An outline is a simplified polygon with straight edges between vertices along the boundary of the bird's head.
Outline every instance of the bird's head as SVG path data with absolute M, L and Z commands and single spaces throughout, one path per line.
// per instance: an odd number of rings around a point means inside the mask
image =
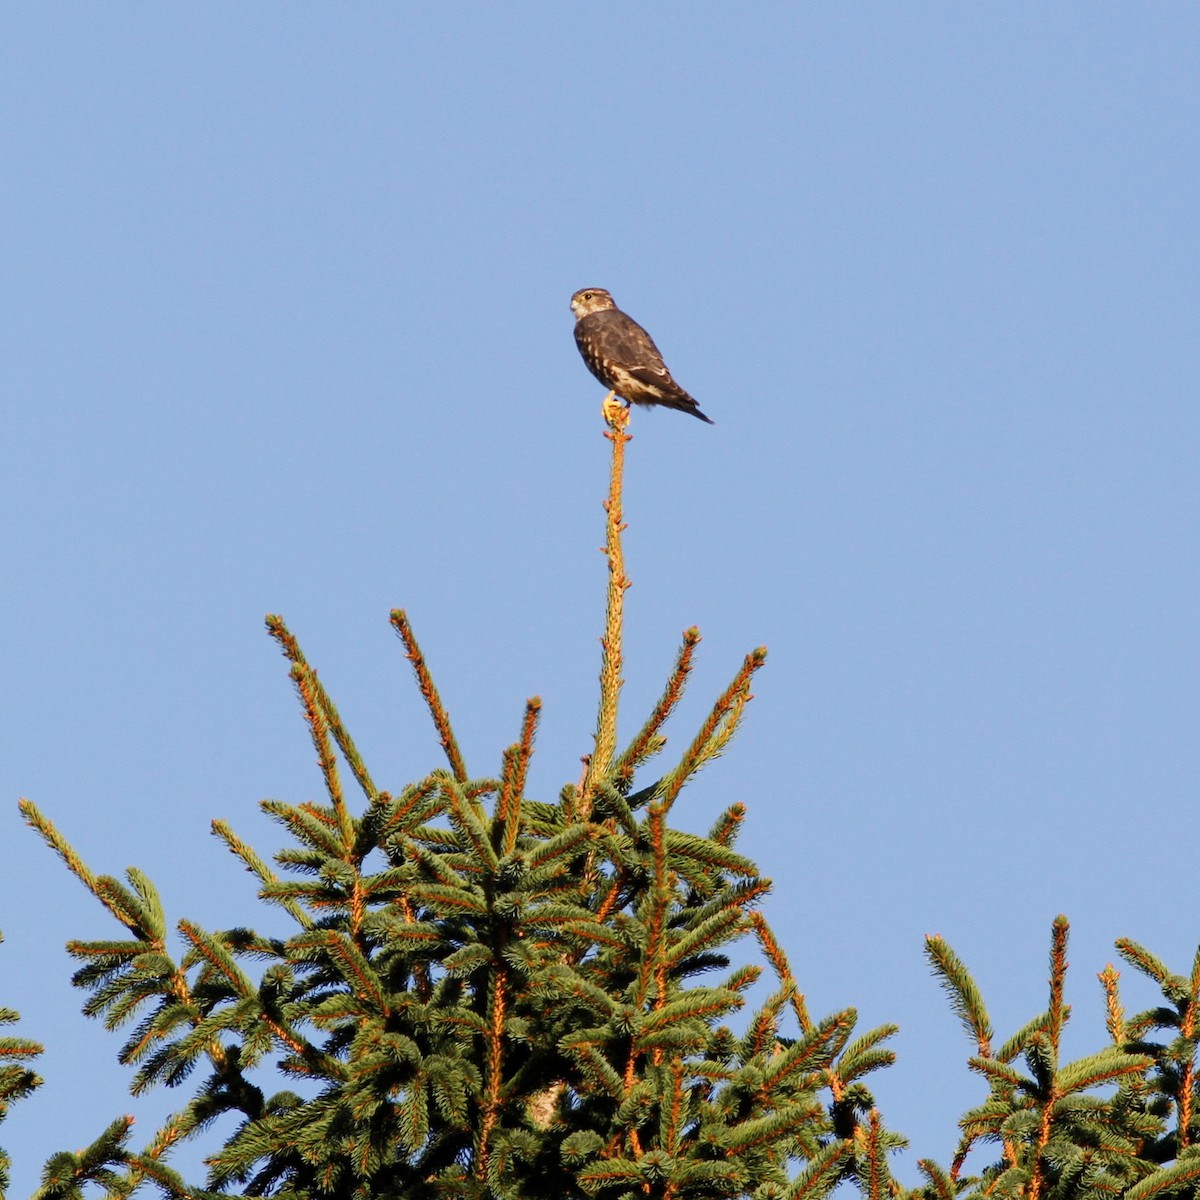
M 582 318 L 592 313 L 605 310 L 615 309 L 616 305 L 608 291 L 598 288 L 586 288 L 578 291 L 571 298 L 571 308 L 577 319 Z

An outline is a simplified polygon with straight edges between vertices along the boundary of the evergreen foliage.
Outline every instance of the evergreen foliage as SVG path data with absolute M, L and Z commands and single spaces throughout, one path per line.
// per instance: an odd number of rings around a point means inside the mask
M 42 1080 L 29 1066 L 29 1061 L 42 1054 L 44 1048 L 36 1042 L 9 1036 L 0 1036 L 0 1123 L 4 1120 L 12 1103 L 25 1097 L 41 1085 Z M 7 1191 L 11 1161 L 7 1152 L 0 1148 L 0 1197 Z M 19 1013 L 7 1007 L 0 1007 L 0 1025 L 13 1025 L 19 1020 Z M 4 939 L 0 933 L 0 943 Z
M 1188 977 L 1174 975 L 1146 949 L 1124 939 L 1116 942 L 1119 955 L 1159 986 L 1167 1003 L 1126 1019 L 1119 992 L 1119 973 L 1110 963 L 1098 976 L 1106 997 L 1108 1045 L 1077 1060 L 1062 1062 L 1060 1041 L 1071 1012 L 1064 999 L 1067 965 L 1068 920 L 1060 915 L 1052 925 L 1048 1006 L 995 1049 L 994 1032 L 982 998 L 967 969 L 941 937 L 928 937 L 925 951 L 973 1045 L 968 1067 L 987 1083 L 987 1098 L 960 1119 L 961 1138 L 949 1170 L 927 1159 L 917 1163 L 928 1183 L 908 1192 L 908 1200 L 948 1200 L 956 1196 L 995 1200 L 1145 1200 L 1152 1196 L 1195 1197 L 1200 1187 L 1200 1148 L 1197 1144 L 1196 1021 L 1200 1011 L 1200 950 Z M 989 1145 L 999 1148 L 999 1157 L 975 1175 L 963 1173 L 969 1156 Z
M 189 918 L 174 923 L 183 954 L 172 953 L 169 923 L 149 877 L 131 868 L 124 881 L 92 874 L 49 820 L 26 801 L 23 814 L 123 928 L 120 937 L 69 944 L 88 1013 L 127 1033 L 119 1058 L 131 1068 L 134 1094 L 162 1085 L 186 1093 L 179 1110 L 140 1152 L 130 1148 L 130 1121 L 115 1121 L 85 1152 L 57 1154 L 46 1167 L 40 1198 L 79 1196 L 90 1183 L 122 1196 L 149 1182 L 171 1196 L 495 1198 L 817 1197 L 847 1178 L 876 1193 L 887 1177 L 884 1155 L 901 1141 L 882 1127 L 863 1077 L 891 1060 L 889 1027 L 857 1035 L 852 1009 L 814 1022 L 781 948 L 757 907 L 770 884 L 735 847 L 745 810 L 733 803 L 705 836 L 672 826 L 669 815 L 685 784 L 725 749 L 741 719 L 765 651 L 749 653 L 678 760 L 644 779 L 691 672 L 700 635 L 688 629 L 661 697 L 624 749 L 618 743 L 623 597 L 621 482 L 627 433 L 622 420 L 608 431 L 614 457 L 607 511 L 608 600 L 595 742 L 581 777 L 549 801 L 525 793 L 541 704 L 532 698 L 494 777 L 470 776 L 439 693 L 404 612 L 391 615 L 445 753 L 447 764 L 393 793 L 376 786 L 327 692 L 282 619 L 270 616 L 267 627 L 287 659 L 326 788 L 322 803 L 263 803 L 286 837 L 270 865 L 221 821 L 213 831 L 258 879 L 260 896 L 292 930 L 268 937 L 248 927 L 211 932 Z M 167 1165 L 171 1149 L 222 1119 L 228 1134 L 211 1155 L 205 1191 L 185 1183 Z M 747 993 L 766 969 L 775 978 L 766 999 L 746 1018 Z M 343 781 L 347 773 L 362 799 L 352 802 Z
M 406 1200 L 816 1200 L 843 1184 L 871 1199 L 1140 1200 L 1196 1196 L 1200 1176 L 1196 1070 L 1200 953 L 1188 977 L 1175 975 L 1140 945 L 1118 942 L 1121 958 L 1161 987 L 1164 1004 L 1126 1019 L 1113 966 L 1099 976 L 1108 1002 L 1107 1045 L 1085 1058 L 1063 1063 L 1067 921 L 1053 924 L 1048 1007 L 999 1046 L 982 997 L 964 965 L 940 938 L 928 938 L 927 953 L 971 1042 L 970 1069 L 986 1083 L 985 1101 L 965 1114 L 950 1166 L 921 1159 L 922 1187 L 906 1188 L 891 1176 L 888 1155 L 905 1144 L 877 1111 L 866 1077 L 892 1062 L 892 1025 L 858 1032 L 853 1008 L 814 1020 L 783 949 L 759 907 L 771 884 L 735 847 L 745 809 L 732 803 L 705 836 L 670 823 L 680 792 L 735 734 L 766 652 L 749 653 L 678 758 L 659 773 L 649 771 L 691 672 L 700 634 L 688 629 L 661 697 L 623 749 L 618 739 L 624 590 L 621 495 L 626 415 L 607 431 L 614 452 L 607 515 L 608 599 L 595 741 L 581 776 L 549 800 L 526 794 L 541 705 L 531 698 L 495 776 L 470 776 L 447 712 L 404 612 L 391 614 L 447 762 L 395 792 L 378 788 L 313 667 L 280 617 L 266 622 L 289 665 L 325 787 L 322 802 L 262 803 L 285 839 L 270 863 L 219 820 L 212 831 L 255 878 L 278 935 L 168 920 L 150 878 L 131 867 L 123 880 L 92 873 L 45 815 L 23 800 L 24 816 L 117 922 L 121 932 L 101 941 L 69 942 L 87 1013 L 126 1035 L 119 1053 L 136 1095 L 159 1086 L 180 1090 L 180 1107 L 140 1149 L 131 1148 L 132 1118 L 116 1118 L 84 1151 L 56 1153 L 46 1165 L 36 1200 L 130 1194 L 149 1185 L 167 1197 L 402 1198 Z M 0 1114 L 41 1083 L 27 1065 L 40 1046 L 4 1038 Z M 168 1165 L 173 1147 L 216 1131 L 203 1188 Z M 975 1175 L 966 1169 L 988 1147 L 999 1156 Z M 750 991 L 766 973 L 765 998 L 747 1012 Z M 0 1154 L 0 1192 L 7 1183 L 7 1159 Z

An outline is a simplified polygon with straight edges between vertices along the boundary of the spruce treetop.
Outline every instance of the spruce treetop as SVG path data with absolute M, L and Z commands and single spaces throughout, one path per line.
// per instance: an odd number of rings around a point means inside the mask
M 246 925 L 212 932 L 192 918 L 169 919 L 148 874 L 130 867 L 122 879 L 91 872 L 51 821 L 26 800 L 23 815 L 117 923 L 109 939 L 68 943 L 86 1013 L 126 1036 L 119 1053 L 135 1097 L 157 1086 L 179 1091 L 178 1110 L 143 1142 L 129 1116 L 114 1118 L 84 1150 L 57 1152 L 45 1166 L 37 1200 L 126 1195 L 151 1188 L 168 1197 L 278 1196 L 292 1200 L 819 1200 L 842 1184 L 873 1200 L 1143 1200 L 1196 1197 L 1200 1179 L 1197 1060 L 1200 953 L 1187 976 L 1175 974 L 1138 943 L 1119 941 L 1119 956 L 1161 990 L 1164 1003 L 1128 1018 L 1113 965 L 1102 971 L 1108 1041 L 1096 1053 L 1065 1062 L 1067 919 L 1053 923 L 1047 1008 L 999 1045 L 981 993 L 962 961 L 939 936 L 927 939 L 927 955 L 971 1044 L 968 1065 L 987 1093 L 963 1118 L 949 1166 L 921 1158 L 919 1187 L 904 1186 L 891 1173 L 888 1156 L 905 1145 L 879 1113 L 866 1077 L 893 1061 L 891 1024 L 861 1032 L 851 1007 L 816 1020 L 762 905 L 771 884 L 735 846 L 747 811 L 733 801 L 705 834 L 673 823 L 683 789 L 737 733 L 766 651 L 749 652 L 677 757 L 655 770 L 700 645 L 699 631 L 687 629 L 661 693 L 631 737 L 619 738 L 625 576 L 622 497 L 628 409 L 608 410 L 612 463 L 606 513 L 607 600 L 595 735 L 581 774 L 549 799 L 526 790 L 542 704 L 530 698 L 493 776 L 470 776 L 448 712 L 405 612 L 390 614 L 446 761 L 398 789 L 378 787 L 319 677 L 281 617 L 266 622 L 288 665 L 325 789 L 322 801 L 262 803 L 283 841 L 268 860 L 219 820 L 212 832 L 257 881 L 259 903 L 272 910 L 269 936 Z M 0 1118 L 41 1084 L 29 1065 L 42 1047 L 13 1037 L 0 1039 Z M 171 1164 L 174 1149 L 192 1140 L 207 1145 L 207 1179 L 187 1181 Z M 9 1159 L 0 1150 L 0 1194 L 7 1185 Z M 221 1141 L 203 1143 L 221 1117 Z

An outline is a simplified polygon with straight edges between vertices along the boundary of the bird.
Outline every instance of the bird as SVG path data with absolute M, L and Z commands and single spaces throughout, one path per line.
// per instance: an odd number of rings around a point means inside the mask
M 631 403 L 648 406 L 660 405 L 687 413 L 710 424 L 715 423 L 701 411 L 695 399 L 675 381 L 651 337 L 635 320 L 619 309 L 608 291 L 592 287 L 576 291 L 569 302 L 576 318 L 575 340 L 584 362 L 595 377 L 610 390 L 603 407 L 605 418 L 613 424 L 612 396 L 625 400 L 626 410 Z

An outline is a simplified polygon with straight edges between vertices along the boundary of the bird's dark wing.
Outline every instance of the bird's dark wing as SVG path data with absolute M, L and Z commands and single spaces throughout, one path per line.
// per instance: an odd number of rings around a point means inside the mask
M 611 310 L 594 315 L 604 352 L 611 361 L 619 363 L 632 374 L 646 371 L 649 381 L 669 379 L 670 374 L 657 347 L 648 333 L 639 324 L 626 314 L 618 310 Z
M 627 401 L 640 404 L 661 405 L 689 413 L 709 423 L 713 423 L 699 409 L 695 401 L 672 377 L 651 337 L 637 322 L 619 310 L 613 309 L 590 314 L 577 322 L 575 333 L 577 343 L 586 363 L 599 380 Z

